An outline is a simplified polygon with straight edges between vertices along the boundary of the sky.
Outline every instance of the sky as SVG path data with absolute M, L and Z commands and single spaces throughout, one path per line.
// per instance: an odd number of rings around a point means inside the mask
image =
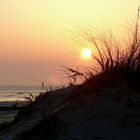
M 77 32 L 78 28 L 82 26 L 89 28 L 90 26 L 95 27 L 98 29 L 111 29 L 118 36 L 122 35 L 123 28 L 126 26 L 128 21 L 131 23 L 135 23 L 136 14 L 139 1 L 137 0 L 80 0 L 0 0 L 0 85 L 39 85 L 43 80 L 46 84 L 51 83 L 55 85 L 62 84 L 65 80 L 64 72 L 60 69 L 64 66 L 84 65 L 90 62 L 80 57 L 81 46 L 72 39 L 71 38 L 74 32 Z

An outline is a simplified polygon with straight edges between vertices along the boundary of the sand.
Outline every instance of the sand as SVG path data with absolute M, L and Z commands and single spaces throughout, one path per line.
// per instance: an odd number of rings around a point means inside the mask
M 85 94 L 80 88 L 75 90 L 68 88 L 60 90 L 57 90 L 51 93 L 43 100 L 35 105 L 31 113 L 23 119 L 12 126 L 4 133 L 1 134 L 0 138 L 3 140 L 14 140 L 18 139 L 20 135 L 28 131 L 26 140 L 33 139 L 33 136 L 41 138 L 45 138 L 48 140 L 54 139 L 55 140 L 100 140 L 98 139 L 107 140 L 140 140 L 140 107 L 139 109 L 140 102 L 140 94 L 136 91 L 125 85 L 120 85 L 120 86 L 102 89 L 101 91 L 93 91 L 93 93 L 88 94 L 89 89 L 87 89 Z M 78 94 L 74 93 L 77 92 Z M 77 96 L 71 96 L 75 95 Z

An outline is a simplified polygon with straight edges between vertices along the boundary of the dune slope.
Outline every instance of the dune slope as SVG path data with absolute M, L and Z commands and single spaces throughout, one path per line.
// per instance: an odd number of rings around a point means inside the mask
M 92 84 L 88 87 L 81 86 L 77 86 L 73 88 L 67 88 L 54 91 L 47 96 L 42 101 L 35 104 L 31 112 L 20 120 L 14 124 L 4 133 L 0 137 L 3 140 L 9 140 L 16 139 L 25 140 L 62 140 L 96 140 L 101 139 L 114 140 L 123 139 L 127 140 L 132 139 L 139 140 L 140 138 L 140 93 L 127 85 L 125 82 L 120 83 L 112 86 L 108 85 L 101 89 L 97 90 L 92 89 Z

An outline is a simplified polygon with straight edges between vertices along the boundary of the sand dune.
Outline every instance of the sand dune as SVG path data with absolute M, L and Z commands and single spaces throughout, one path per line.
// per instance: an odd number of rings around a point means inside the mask
M 50 92 L 37 102 L 34 106 L 31 112 L 13 125 L 9 127 L 7 131 L 0 136 L 2 140 L 22 139 L 31 140 L 41 139 L 46 140 L 52 140 L 50 139 L 59 140 L 92 140 L 97 139 L 118 140 L 122 139 L 127 140 L 131 139 L 140 140 L 140 107 L 139 109 L 140 101 L 140 94 L 136 91 L 128 86 L 124 82 L 124 84 L 113 86 L 107 87 L 101 90 L 97 90 L 95 91 L 87 88 L 83 89 L 79 86 L 71 87 Z

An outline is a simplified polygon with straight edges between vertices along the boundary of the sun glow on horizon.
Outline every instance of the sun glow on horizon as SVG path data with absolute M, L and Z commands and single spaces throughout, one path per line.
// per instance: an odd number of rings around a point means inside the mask
M 127 37 L 129 31 L 127 29 L 129 21 L 133 28 L 133 23 L 135 23 L 135 19 L 137 11 L 139 0 L 116 0 L 55 0 L 0 0 L 0 60 L 1 71 L 0 74 L 0 84 L 3 85 L 29 85 L 37 84 L 29 78 L 34 77 L 43 81 L 46 79 L 46 83 L 50 81 L 55 84 L 60 84 L 61 78 L 64 73 L 58 72 L 61 66 L 65 65 L 67 66 L 72 65 L 81 65 L 85 66 L 90 65 L 90 67 L 93 63 L 92 55 L 98 54 L 96 49 L 93 44 L 87 40 L 89 30 L 89 33 L 96 30 L 101 31 L 112 31 L 114 37 L 118 40 L 118 39 L 122 40 Z M 128 32 L 124 32 L 124 30 Z

